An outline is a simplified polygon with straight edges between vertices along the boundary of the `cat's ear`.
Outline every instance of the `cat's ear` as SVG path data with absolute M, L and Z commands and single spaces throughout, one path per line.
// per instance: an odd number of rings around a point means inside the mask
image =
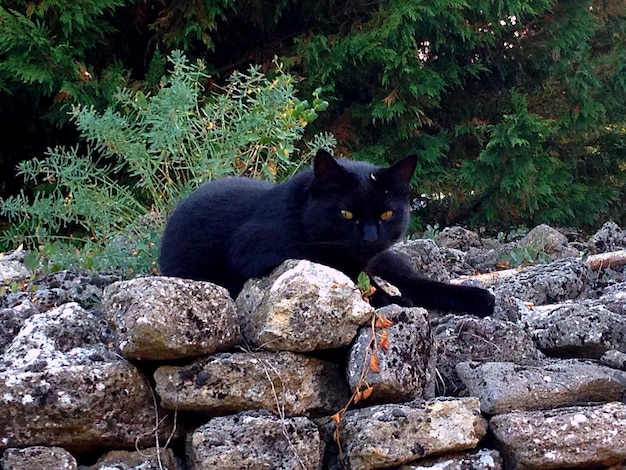
M 411 179 L 416 167 L 417 161 L 417 155 L 413 154 L 406 157 L 402 160 L 389 167 L 386 172 L 394 178 L 403 182 L 408 185 L 409 185 Z
M 339 177 L 344 174 L 344 169 L 335 159 L 330 153 L 322 149 L 319 149 L 316 154 L 314 161 L 314 174 L 316 179 L 331 179 Z

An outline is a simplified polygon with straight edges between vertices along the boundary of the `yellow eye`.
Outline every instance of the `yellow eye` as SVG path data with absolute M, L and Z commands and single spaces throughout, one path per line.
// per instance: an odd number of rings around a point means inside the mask
M 353 218 L 353 213 L 349 211 L 345 210 L 341 210 L 341 214 L 345 219 L 349 220 Z
M 380 215 L 380 219 L 383 221 L 385 221 L 389 219 L 393 216 L 393 211 L 389 210 L 384 212 Z

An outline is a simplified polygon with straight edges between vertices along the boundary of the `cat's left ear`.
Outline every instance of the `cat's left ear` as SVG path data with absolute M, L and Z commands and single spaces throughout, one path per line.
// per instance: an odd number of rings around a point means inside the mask
M 342 176 L 344 173 L 344 169 L 335 159 L 330 153 L 322 149 L 319 149 L 316 154 L 313 165 L 315 178 L 318 179 L 333 179 Z
M 417 161 L 417 155 L 413 154 L 406 157 L 402 160 L 389 167 L 386 172 L 394 178 L 403 182 L 409 186 L 411 179 L 416 167 Z

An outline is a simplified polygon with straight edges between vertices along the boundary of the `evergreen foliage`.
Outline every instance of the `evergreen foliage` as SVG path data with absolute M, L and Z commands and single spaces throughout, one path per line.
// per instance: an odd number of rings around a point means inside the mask
M 153 95 L 124 87 L 115 95 L 113 104 L 103 112 L 84 106 L 74 107 L 72 117 L 87 144 L 71 148 L 56 147 L 45 158 L 28 160 L 20 163 L 19 172 L 29 185 L 38 185 L 33 200 L 24 193 L 4 199 L 0 212 L 14 224 L 0 236 L 0 241 L 6 248 L 17 241 L 39 250 L 46 270 L 74 264 L 97 269 L 118 268 L 130 273 L 149 270 L 157 258 L 158 239 L 166 216 L 176 202 L 205 181 L 221 176 L 239 174 L 275 180 L 289 176 L 320 147 L 328 149 L 335 143 L 331 135 L 319 135 L 309 143 L 311 150 L 298 157 L 295 145 L 302 137 L 305 127 L 328 105 L 315 94 L 311 103 L 295 96 L 294 80 L 277 65 L 271 78 L 256 69 L 233 73 L 226 84 L 205 98 L 202 91 L 208 82 L 202 62 L 191 64 L 180 51 L 174 51 L 170 57 L 172 72 L 163 78 L 158 93 Z
M 213 3 L 201 0 L 126 3 L 115 0 L 76 3 L 56 0 L 49 2 L 4 2 L 0 11 L 0 108 L 27 113 L 46 114 L 54 123 L 62 122 L 70 104 L 94 105 L 97 112 L 120 105 L 112 96 L 120 84 L 157 94 L 160 75 L 158 50 L 185 49 L 187 56 L 205 58 L 214 83 L 222 83 L 232 70 L 246 70 L 253 63 L 271 66 L 274 56 L 280 56 L 291 74 L 304 78 L 298 87 L 310 96 L 319 88 L 332 107 L 314 123 L 314 130 L 330 131 L 338 138 L 338 153 L 385 164 L 415 151 L 421 157 L 414 181 L 416 216 L 412 226 L 460 223 L 489 224 L 492 229 L 506 229 L 512 225 L 541 223 L 591 225 L 611 217 L 625 225 L 626 185 L 626 12 L 621 1 L 534 0 L 494 1 L 389 0 L 384 2 L 221 0 Z M 133 83 L 122 65 L 131 68 Z M 154 144 L 178 145 L 175 141 Z

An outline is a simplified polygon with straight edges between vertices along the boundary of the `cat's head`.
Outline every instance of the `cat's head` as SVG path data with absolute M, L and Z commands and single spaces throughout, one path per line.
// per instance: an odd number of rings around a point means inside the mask
M 409 184 L 416 165 L 417 157 L 412 155 L 387 168 L 379 167 L 368 163 L 348 160 L 335 160 L 327 151 L 319 150 L 315 158 L 309 198 L 304 213 L 306 229 L 311 240 L 338 247 L 358 259 L 366 261 L 404 236 L 409 221 Z

